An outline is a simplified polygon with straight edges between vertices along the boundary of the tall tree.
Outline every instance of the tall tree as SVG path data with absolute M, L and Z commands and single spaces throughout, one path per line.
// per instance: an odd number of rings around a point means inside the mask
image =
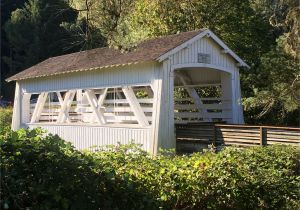
M 62 54 L 65 50 L 66 43 L 65 40 L 72 37 L 67 37 L 67 32 L 59 25 L 63 22 L 71 22 L 77 19 L 77 13 L 71 9 L 65 1 L 61 0 L 45 1 L 47 0 L 29 0 L 23 7 L 12 12 L 10 20 L 5 24 L 5 30 L 13 51 L 13 56 L 10 58 L 3 58 L 7 60 L 13 59 L 14 63 L 12 67 L 12 74 L 23 68 L 25 68 L 51 56 Z
M 83 1 L 79 0 L 72 0 L 71 5 L 75 10 L 79 12 L 78 22 L 84 23 L 84 27 L 77 25 L 72 27 L 75 29 L 79 29 L 75 34 L 79 35 L 83 39 L 86 44 L 85 47 L 86 49 L 93 48 L 99 46 L 98 42 L 101 40 L 105 42 L 110 46 L 115 46 L 116 48 L 119 44 L 119 40 L 117 38 L 120 34 L 125 19 L 128 15 L 132 11 L 135 0 L 87 0 Z
M 246 112 L 245 112 L 248 122 L 254 123 L 288 125 L 299 125 L 300 119 L 300 62 L 291 55 L 285 52 L 284 47 L 285 44 L 280 39 L 278 45 L 261 57 L 261 65 L 259 66 L 260 72 L 256 75 L 255 79 L 266 82 L 265 84 L 254 88 L 254 95 L 249 97 L 250 96 L 244 98 L 244 105 Z
M 4 26 L 6 22 L 10 19 L 11 12 L 24 5 L 25 1 L 26 0 L 1 0 L 0 7 L 1 5 L 1 33 L 0 31 L 1 42 L 0 65 L 1 63 L 0 70 L 0 97 L 2 97 L 4 93 L 4 80 L 7 76 L 9 73 L 9 69 L 10 63 L 9 65 L 2 60 L 2 57 L 9 57 L 11 54 L 10 44 L 9 43 L 3 26 Z
M 67 48 L 68 44 L 68 40 L 72 38 L 61 25 L 62 22 L 75 22 L 77 17 L 77 12 L 70 7 L 66 1 L 62 0 L 54 0 L 50 1 L 42 0 L 30 0 L 25 3 L 23 7 L 17 9 L 11 13 L 11 16 L 4 26 L 7 38 L 9 42 L 11 52 L 10 56 L 3 56 L 2 60 L 9 65 L 9 72 L 7 76 L 16 73 L 49 57 L 58 55 L 78 50 L 76 49 L 71 49 Z M 13 94 L 8 90 L 5 91 L 6 96 L 11 97 Z
M 267 0 L 252 0 L 252 6 L 256 12 L 262 15 L 273 27 L 272 31 L 277 34 L 277 41 L 274 45 L 271 50 L 260 57 L 261 64 L 258 66 L 256 74 L 251 77 L 250 81 L 256 81 L 252 87 L 254 95 L 249 95 L 244 99 L 244 103 L 246 110 L 246 117 L 252 122 L 268 123 L 271 124 L 300 125 L 300 47 L 300 8 L 298 0 L 281 0 L 277 1 Z
M 274 30 L 280 31 L 279 36 L 281 36 L 283 48 L 287 53 L 299 58 L 300 54 L 299 55 L 300 48 L 299 50 L 300 44 L 299 46 L 300 40 L 300 4 L 298 0 L 276 0 L 278 1 L 270 0 L 252 0 L 252 6 L 256 12 L 262 14 L 269 22 L 274 28 Z
M 265 21 L 261 15 L 256 13 L 251 7 L 249 0 L 238 1 L 234 0 L 225 1 L 221 0 L 137 0 L 134 11 L 127 18 L 129 24 L 128 29 L 129 31 L 128 36 L 132 36 L 138 39 L 153 37 L 170 34 L 202 28 L 210 28 L 223 39 L 226 43 L 249 63 L 253 64 L 257 63 L 259 56 L 268 51 L 270 44 L 275 42 L 275 37 L 269 33 L 271 27 L 267 21 Z M 140 36 L 136 36 L 138 32 Z

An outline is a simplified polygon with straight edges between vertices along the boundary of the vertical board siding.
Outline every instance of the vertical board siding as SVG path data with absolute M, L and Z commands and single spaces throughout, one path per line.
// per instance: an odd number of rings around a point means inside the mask
M 198 53 L 203 53 L 212 55 L 211 56 L 211 64 L 218 66 L 219 66 L 230 69 L 236 69 L 236 62 L 227 54 L 222 52 L 222 50 L 219 45 L 210 39 L 206 37 L 204 37 L 200 39 L 191 44 L 186 48 L 175 53 L 171 56 L 171 64 L 174 65 L 188 63 L 198 63 Z
M 108 87 L 132 85 L 141 84 L 150 84 L 155 77 L 155 67 L 154 63 L 142 63 L 140 64 L 132 65 L 101 69 L 70 73 L 53 76 L 45 77 L 41 77 L 22 81 L 22 91 L 28 93 L 38 93 L 44 91 L 54 91 L 75 89 L 94 88 Z
M 128 144 L 132 142 L 139 144 L 142 144 L 142 149 L 150 152 L 150 145 L 151 127 L 147 128 L 116 127 L 87 126 L 77 125 L 28 125 L 30 129 L 39 127 L 46 130 L 52 134 L 56 134 L 63 139 L 72 143 L 77 149 L 81 150 L 85 149 L 96 150 L 89 148 L 95 146 L 112 145 L 116 145 L 118 142 L 122 144 Z
M 230 111 L 232 116 L 230 117 L 225 117 L 227 122 L 234 123 L 244 123 L 243 117 L 243 113 L 240 99 L 241 97 L 240 91 L 239 70 L 237 63 L 229 54 L 225 53 L 221 47 L 211 39 L 208 37 L 203 37 L 189 44 L 183 49 L 169 56 L 169 59 L 164 62 L 169 63 L 164 66 L 164 71 L 168 72 L 171 76 L 171 71 L 176 70 L 175 68 L 179 66 L 181 71 L 188 70 L 192 70 L 190 74 L 193 79 L 199 83 L 206 83 L 221 82 L 222 90 L 222 94 L 227 93 L 221 97 L 229 99 L 232 106 Z M 213 66 L 215 69 L 208 68 L 204 67 L 196 67 L 193 69 L 192 64 L 198 64 L 198 53 L 204 53 L 210 55 L 210 61 L 209 65 Z M 224 83 L 223 79 L 223 75 L 227 74 L 230 73 L 230 77 L 226 82 L 226 87 L 223 88 Z M 170 84 L 170 80 L 174 78 L 166 78 L 165 82 Z M 172 102 L 168 97 L 168 103 L 172 108 Z M 186 70 L 184 67 L 186 63 Z M 168 89 L 164 90 L 168 92 Z

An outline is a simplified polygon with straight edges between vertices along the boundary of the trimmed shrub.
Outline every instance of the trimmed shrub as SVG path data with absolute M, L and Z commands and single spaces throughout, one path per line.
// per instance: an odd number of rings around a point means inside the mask
M 157 199 L 161 208 L 166 209 L 270 209 L 299 209 L 300 205 L 299 201 L 300 197 L 300 152 L 299 148 L 291 146 L 277 146 L 257 147 L 242 149 L 233 147 L 225 149 L 218 153 L 209 152 L 201 153 L 195 153 L 190 156 L 180 156 L 172 154 L 163 154 L 153 158 L 146 153 L 135 149 L 131 146 L 122 146 L 118 147 L 113 147 L 109 150 L 91 154 L 98 164 L 108 168 L 113 167 L 118 175 L 127 176 L 141 187 L 148 190 L 149 194 Z
M 11 126 L 12 118 L 12 107 L 6 107 L 4 108 L 0 107 L 0 130 L 2 130 L 6 127 L 10 127 Z
M 57 136 L 44 134 L 40 129 L 30 130 L 21 130 L 17 132 L 9 131 L 3 132 L 0 136 L 1 176 L 1 208 L 8 209 L 127 209 L 284 209 L 299 209 L 300 190 L 300 153 L 299 148 L 290 146 L 272 146 L 243 149 L 235 148 L 226 148 L 218 153 L 208 151 L 203 153 L 196 153 L 189 156 L 183 155 L 179 156 L 170 151 L 162 151 L 160 155 L 154 157 L 141 150 L 138 145 L 123 145 L 102 147 L 99 152 L 80 152 L 74 149 L 71 144 L 64 141 Z
M 91 156 L 88 156 L 74 149 L 72 145 L 59 138 L 58 136 L 46 135 L 39 129 L 33 130 L 21 130 L 17 132 L 9 131 L 0 135 L 1 179 L 1 189 L 0 200 L 1 209 L 41 209 L 45 210 L 50 209 L 90 209 L 88 210 L 97 209 L 156 209 L 151 202 L 151 198 L 145 193 L 136 191 L 135 183 L 132 183 L 122 177 L 117 177 L 113 167 L 104 169 L 96 165 Z

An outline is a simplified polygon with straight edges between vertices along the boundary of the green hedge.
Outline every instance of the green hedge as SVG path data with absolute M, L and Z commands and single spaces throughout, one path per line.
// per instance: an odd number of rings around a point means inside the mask
M 2 130 L 6 127 L 10 127 L 10 126 L 12 122 L 12 107 L 8 107 L 4 108 L 0 107 L 0 130 Z
M 218 153 L 211 152 L 197 153 L 190 156 L 179 156 L 169 151 L 164 152 L 160 155 L 153 157 L 139 149 L 137 145 L 123 145 L 106 147 L 95 153 L 77 151 L 68 143 L 56 136 L 46 135 L 39 129 L 29 131 L 23 130 L 18 132 L 8 131 L 4 132 L 0 135 L 1 181 L 0 209 L 113 209 L 295 209 L 299 209 L 300 191 L 300 178 L 299 169 L 300 152 L 298 148 L 290 146 L 273 146 L 244 149 L 232 148 L 227 148 Z

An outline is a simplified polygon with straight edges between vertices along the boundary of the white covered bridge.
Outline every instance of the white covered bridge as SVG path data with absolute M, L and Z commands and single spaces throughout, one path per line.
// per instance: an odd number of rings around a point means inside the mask
M 7 79 L 7 81 L 16 81 L 16 86 L 12 128 L 16 130 L 22 127 L 29 128 L 41 127 L 73 143 L 77 148 L 82 149 L 96 145 L 115 144 L 119 142 L 125 144 L 132 141 L 142 144 L 144 149 L 155 154 L 159 148 L 174 148 L 176 143 L 175 138 L 175 124 L 210 122 L 218 121 L 243 124 L 243 114 L 240 102 L 241 96 L 239 74 L 240 67 L 249 67 L 216 36 L 208 28 L 154 39 L 143 42 L 129 52 L 123 53 L 118 50 L 107 48 L 101 48 L 50 58 Z

